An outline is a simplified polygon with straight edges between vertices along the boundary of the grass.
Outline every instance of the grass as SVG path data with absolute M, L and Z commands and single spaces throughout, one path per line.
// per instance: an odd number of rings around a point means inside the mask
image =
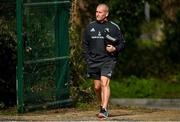
M 177 83 L 171 82 L 169 82 L 153 78 L 145 79 L 141 79 L 134 76 L 127 78 L 120 81 L 116 80 L 112 80 L 110 86 L 111 84 L 111 97 L 114 98 L 180 98 L 180 82 L 175 82 Z

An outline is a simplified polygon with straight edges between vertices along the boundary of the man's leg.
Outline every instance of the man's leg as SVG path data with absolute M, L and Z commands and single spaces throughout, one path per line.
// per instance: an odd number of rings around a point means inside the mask
M 101 91 L 101 81 L 99 80 L 94 80 L 94 90 L 96 94 L 97 98 L 99 101 L 102 107 L 103 103 L 102 105 Z
M 110 89 L 109 85 L 110 79 L 109 78 L 105 76 L 101 76 L 101 87 L 102 97 L 101 95 L 102 99 L 102 107 L 106 109 L 107 109 L 110 95 Z
M 108 110 L 107 112 L 108 105 L 110 94 L 110 89 L 109 85 L 110 79 L 109 78 L 105 76 L 101 76 L 101 90 L 102 104 L 102 108 L 98 116 L 100 118 L 107 118 L 108 116 Z
M 101 78 L 101 84 L 102 98 L 103 108 L 107 109 L 108 107 L 109 100 L 110 96 L 110 89 L 109 85 L 110 83 L 110 79 L 112 75 L 112 73 L 116 63 L 117 62 L 113 60 L 111 61 L 105 62 L 101 68 L 101 75 L 100 80 Z

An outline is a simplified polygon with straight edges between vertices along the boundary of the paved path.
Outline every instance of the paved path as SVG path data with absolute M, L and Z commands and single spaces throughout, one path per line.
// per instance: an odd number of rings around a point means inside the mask
M 180 99 L 133 99 L 135 98 L 131 99 L 122 99 L 116 98 L 118 99 L 113 98 L 112 100 L 111 98 L 111 104 L 119 105 L 124 106 L 136 106 L 150 108 L 166 109 L 176 109 L 174 110 L 179 109 L 180 111 Z
M 130 122 L 137 121 L 162 121 L 160 122 L 169 121 L 175 121 L 180 122 L 180 99 L 111 99 L 111 104 L 118 105 L 122 106 L 120 107 L 114 107 L 110 108 L 109 113 L 110 111 L 110 117 L 105 121 L 132 121 Z M 97 107 L 93 108 L 89 107 L 88 106 L 86 111 L 86 109 L 80 110 L 74 108 L 58 109 L 54 109 L 50 110 L 42 111 L 31 112 L 23 114 L 17 114 L 17 113 L 13 111 L 11 115 L 8 110 L 8 114 L 1 112 L 0 115 L 0 121 L 100 121 L 100 120 L 97 116 Z M 127 107 L 121 107 L 123 106 L 129 106 Z M 97 105 L 92 105 L 95 106 Z
M 97 116 L 97 110 L 86 110 L 88 111 L 82 110 L 77 110 L 73 108 L 71 108 L 66 109 L 58 109 L 46 111 L 37 112 L 21 114 L 19 116 L 18 114 L 12 115 L 4 115 L 0 114 L 0 120 L 3 121 L 7 120 L 12 121 L 100 121 L 99 117 L 98 119 Z M 180 122 L 180 110 L 167 110 L 153 109 L 133 108 L 120 108 L 116 109 L 112 108 L 110 110 L 110 117 L 105 121 L 132 121 L 130 122 L 137 121 L 174 121 L 172 122 L 176 121 Z

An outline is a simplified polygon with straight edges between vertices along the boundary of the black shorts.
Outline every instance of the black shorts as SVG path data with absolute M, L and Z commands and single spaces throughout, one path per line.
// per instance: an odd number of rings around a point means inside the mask
M 95 80 L 100 80 L 101 75 L 102 76 L 105 76 L 109 78 L 111 78 L 113 72 L 114 66 L 115 68 L 116 61 L 112 60 L 110 61 L 103 62 L 93 63 L 89 63 L 88 70 L 87 69 L 87 74 L 88 78 L 91 78 Z

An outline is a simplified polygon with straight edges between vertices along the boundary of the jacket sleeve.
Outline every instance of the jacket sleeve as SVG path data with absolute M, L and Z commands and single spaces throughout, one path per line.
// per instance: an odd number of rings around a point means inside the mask
M 85 60 L 87 62 L 89 58 L 89 48 L 88 44 L 89 46 L 88 41 L 89 39 L 87 31 L 87 27 L 86 27 L 83 33 L 83 37 L 82 46 L 82 53 L 83 57 Z
M 118 42 L 116 46 L 115 45 L 116 51 L 116 53 L 118 53 L 122 51 L 125 47 L 125 41 L 121 32 L 119 28 L 116 29 L 116 34 L 117 36 L 116 37 Z

